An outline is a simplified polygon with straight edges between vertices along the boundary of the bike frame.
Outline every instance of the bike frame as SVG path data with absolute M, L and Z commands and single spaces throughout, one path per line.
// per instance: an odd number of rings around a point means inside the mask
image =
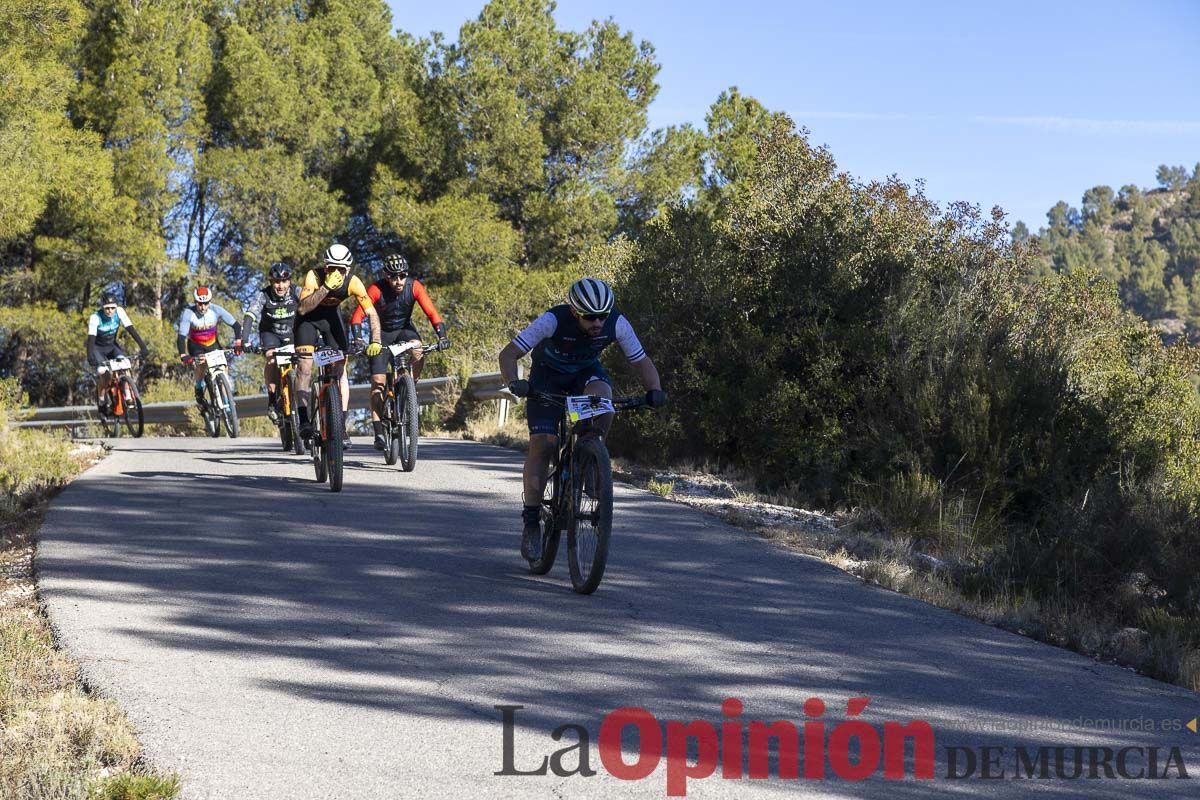
M 118 359 L 110 359 L 103 364 L 97 367 L 97 375 L 107 373 L 110 377 L 106 392 L 112 401 L 114 416 L 119 417 L 124 414 L 124 399 L 120 390 L 121 378 L 128 377 L 134 385 L 136 390 L 136 379 L 133 374 L 132 360 L 128 355 Z
M 323 443 L 328 441 L 328 432 L 320 422 L 324 420 L 328 402 L 329 388 L 332 383 L 339 381 L 340 377 L 336 368 L 338 363 L 345 364 L 345 358 L 343 353 L 343 358 L 334 362 L 320 365 L 320 372 L 312 378 L 320 384 L 317 393 L 318 405 L 315 416 L 310 408 L 310 418 L 315 428 L 319 429 Z M 336 411 L 339 415 L 342 411 L 339 405 Z M 336 446 L 341 447 L 342 443 L 338 441 Z
M 295 352 L 294 344 L 287 344 L 273 349 L 271 356 L 279 372 L 278 393 L 283 404 L 282 411 L 285 417 L 290 416 L 292 409 L 293 400 L 289 381 L 292 372 L 295 368 L 298 358 Z

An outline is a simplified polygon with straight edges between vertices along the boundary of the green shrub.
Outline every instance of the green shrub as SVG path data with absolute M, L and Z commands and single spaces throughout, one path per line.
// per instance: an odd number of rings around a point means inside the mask
M 965 549 L 981 569 L 980 591 L 1048 597 L 1065 592 L 1101 600 L 1134 571 L 1151 575 L 1179 607 L 1195 608 L 1200 556 L 1200 404 L 1191 381 L 1200 363 L 1200 351 L 1181 345 L 1165 349 L 1148 325 L 1122 311 L 1114 285 L 1084 271 L 1031 283 L 1031 253 L 1011 243 L 999 212 L 986 219 L 973 207 L 953 206 L 945 213 L 898 181 L 860 185 L 837 171 L 831 156 L 782 123 L 761 144 L 755 170 L 727 188 L 720 204 L 696 202 L 664 212 L 614 264 L 619 300 L 656 363 L 674 402 L 665 413 L 630 416 L 612 430 L 613 450 L 632 457 L 704 458 L 746 469 L 767 487 L 797 484 L 816 505 L 866 503 L 878 507 L 900 533 Z

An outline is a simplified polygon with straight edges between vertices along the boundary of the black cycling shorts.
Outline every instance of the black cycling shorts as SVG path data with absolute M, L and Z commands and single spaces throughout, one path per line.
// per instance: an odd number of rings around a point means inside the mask
M 223 349 L 219 341 L 215 340 L 208 345 L 202 345 L 188 338 L 187 343 L 187 351 L 189 355 L 194 356 Z
M 110 360 L 127 356 L 122 349 L 114 343 L 106 347 L 94 344 L 92 352 L 99 360 L 93 366 L 99 366 Z
M 388 345 L 414 340 L 420 341 L 421 337 L 412 326 L 392 331 L 381 331 L 381 343 L 385 348 L 377 355 L 370 358 L 370 374 L 375 375 L 386 375 L 392 353 L 386 349 Z
M 281 336 L 271 331 L 259 331 L 259 338 L 260 346 L 264 351 L 268 351 L 293 342 L 293 335 Z
M 611 385 L 611 379 L 598 361 L 587 368 L 574 373 L 560 373 L 535 364 L 529 378 L 531 389 L 573 395 L 586 394 L 585 389 L 588 384 L 598 381 Z M 557 434 L 559 422 L 563 413 L 562 406 L 554 403 L 543 401 L 531 396 L 527 401 L 526 408 L 528 427 L 530 434 Z
M 336 347 L 344 352 L 349 350 L 347 335 L 344 325 L 336 307 L 319 307 L 308 315 L 304 316 L 297 315 L 295 326 L 295 343 L 298 351 L 305 347 L 309 353 L 322 343 L 326 346 Z

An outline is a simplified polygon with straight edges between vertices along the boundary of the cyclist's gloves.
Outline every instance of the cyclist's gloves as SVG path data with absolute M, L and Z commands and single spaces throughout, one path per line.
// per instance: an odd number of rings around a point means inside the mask
M 143 346 L 139 352 L 139 357 L 144 361 L 148 356 L 150 351 L 147 347 Z
M 518 397 L 527 397 L 530 391 L 530 384 L 528 380 L 520 379 L 510 382 L 508 385 L 509 391 L 514 395 Z
M 339 289 L 343 285 L 345 278 L 341 270 L 335 269 L 328 272 L 324 280 L 325 287 L 331 291 Z
M 372 342 L 367 345 L 365 352 L 368 357 L 376 357 L 382 350 L 382 345 L 378 342 Z
M 441 349 L 445 349 L 450 346 L 450 342 L 446 333 L 445 323 L 439 323 L 433 326 L 438 337 Z
M 666 392 L 660 389 L 646 391 L 645 401 L 647 405 L 651 407 L 660 407 L 665 405 L 668 401 L 668 396 Z

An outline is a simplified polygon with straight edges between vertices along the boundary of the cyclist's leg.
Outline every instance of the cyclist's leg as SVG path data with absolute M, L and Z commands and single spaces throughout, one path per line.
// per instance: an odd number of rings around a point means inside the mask
M 267 388 L 269 405 L 273 405 L 278 390 L 279 376 L 279 371 L 273 360 L 274 350 L 285 342 L 280 337 L 269 331 L 260 331 L 259 335 L 261 346 L 264 351 L 264 382 Z
M 521 552 L 523 557 L 531 561 L 536 561 L 542 557 L 541 505 L 547 480 L 547 474 L 558 446 L 558 425 L 562 410 L 555 405 L 531 397 L 527 405 L 527 416 L 529 428 L 529 446 L 523 470 L 523 488 L 524 492 L 522 516 L 523 523 Z M 537 389 L 556 389 L 552 382 L 548 385 L 543 372 L 536 365 L 531 376 L 531 384 Z
M 297 396 L 292 400 L 297 404 L 302 435 L 306 437 L 311 435 L 308 406 L 313 364 L 312 355 L 321 334 L 319 320 L 297 317 L 295 329 L 295 342 L 298 359 L 296 367 L 296 386 Z
M 110 387 L 114 380 L 113 376 L 107 368 L 102 372 L 98 372 L 97 379 L 97 404 L 102 407 L 105 405 Z M 115 357 L 115 353 L 120 353 L 119 349 L 114 345 L 98 354 L 106 361 Z
M 335 346 L 343 352 L 349 354 L 349 342 L 346 330 L 341 318 L 335 309 L 331 309 L 327 321 L 327 327 L 331 344 Z M 341 394 L 343 417 L 348 412 L 349 398 L 349 387 L 347 361 L 343 360 L 337 364 L 337 368 Z
M 195 398 L 198 405 L 203 405 L 205 401 L 204 392 L 204 378 L 207 368 L 207 364 L 201 356 L 205 353 L 215 348 L 215 344 L 211 346 L 203 346 L 189 339 L 187 343 L 187 353 L 193 357 L 194 387 Z
M 540 505 L 545 487 L 548 469 L 558 446 L 558 427 L 562 412 L 561 406 L 531 396 L 526 405 L 526 410 L 530 444 L 523 471 L 524 504 L 526 508 Z M 559 392 L 565 391 L 572 381 L 572 377 L 553 373 L 535 366 L 530 375 L 531 387 L 535 390 Z
M 375 449 L 382 450 L 386 448 L 387 440 L 383 422 L 381 420 L 384 413 L 386 400 L 387 374 L 392 354 L 385 348 L 394 343 L 403 332 L 389 331 L 381 331 L 381 343 L 385 349 L 375 356 L 370 358 L 371 388 L 370 406 Z

